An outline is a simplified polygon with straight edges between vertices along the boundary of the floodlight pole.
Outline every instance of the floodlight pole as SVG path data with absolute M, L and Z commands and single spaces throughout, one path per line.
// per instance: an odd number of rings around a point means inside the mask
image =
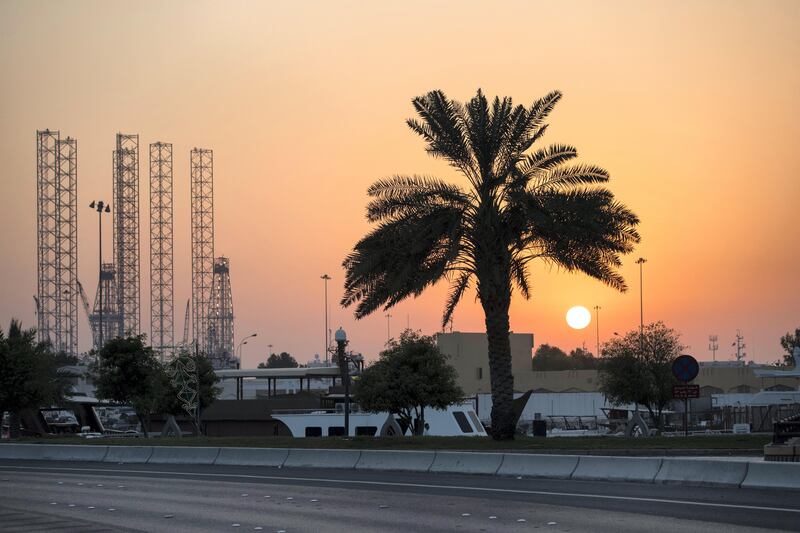
M 640 355 L 643 355 L 644 350 L 643 349 L 643 265 L 647 260 L 640 257 L 636 262 L 640 268 Z
M 599 306 L 594 306 L 596 313 L 596 357 L 600 357 L 599 334 L 599 310 L 602 308 Z
M 340 327 L 335 334 L 335 340 L 337 344 L 337 354 L 338 362 L 345 391 L 344 433 L 345 437 L 349 437 L 350 392 L 349 359 L 345 353 L 345 348 L 348 343 L 345 331 Z
M 320 277 L 324 282 L 324 305 L 325 327 L 325 331 L 324 335 L 325 341 L 325 347 L 324 351 L 325 361 L 326 367 L 328 364 L 328 359 L 330 343 L 328 321 L 328 282 L 331 278 L 329 275 L 325 274 Z

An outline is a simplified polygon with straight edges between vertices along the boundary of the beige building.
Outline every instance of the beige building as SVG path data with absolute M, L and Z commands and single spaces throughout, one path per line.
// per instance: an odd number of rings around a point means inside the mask
M 510 338 L 515 391 L 522 392 L 529 390 L 536 392 L 597 392 L 599 387 L 598 371 L 594 370 L 546 371 L 533 371 L 531 361 L 533 354 L 533 333 L 511 333 Z M 491 392 L 488 364 L 488 345 L 485 333 L 468 333 L 454 332 L 437 334 L 437 343 L 440 349 L 450 357 L 450 362 L 456 369 L 460 385 L 467 396 Z M 754 393 L 764 390 L 797 390 L 800 383 L 799 378 L 757 378 L 753 369 L 770 367 L 759 365 L 743 365 L 730 362 L 712 363 L 701 363 L 700 372 L 694 383 L 701 385 L 701 396 L 726 393 Z

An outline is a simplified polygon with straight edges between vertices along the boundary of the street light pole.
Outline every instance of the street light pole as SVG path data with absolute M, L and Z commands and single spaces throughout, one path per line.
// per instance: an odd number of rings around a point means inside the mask
M 98 213 L 99 246 L 98 261 L 99 270 L 98 271 L 98 290 L 99 306 L 98 310 L 99 318 L 99 325 L 98 348 L 101 350 L 104 344 L 103 319 L 103 303 L 102 263 L 102 212 L 109 213 L 111 208 L 101 200 L 99 201 L 92 201 L 88 207 L 95 209 Z
M 640 354 L 643 354 L 643 289 L 643 264 L 648 261 L 640 257 L 636 262 L 640 268 Z
M 325 274 L 320 277 L 324 282 L 324 305 L 325 327 L 324 340 L 325 338 L 325 347 L 324 351 L 325 361 L 326 367 L 328 364 L 328 354 L 330 342 L 329 338 L 328 315 L 328 281 L 332 278 L 326 274 Z
M 345 352 L 345 348 L 348 344 L 345 331 L 340 327 L 335 334 L 335 340 L 337 344 L 337 356 L 341 374 L 341 378 L 343 382 L 345 395 L 344 428 L 345 437 L 349 437 L 350 392 L 350 383 L 349 360 Z
M 595 306 L 594 308 L 596 312 L 596 347 L 597 345 L 596 352 L 596 356 L 600 358 L 599 336 L 599 310 L 602 308 L 599 306 Z
M 387 345 L 388 345 L 391 339 L 390 330 L 390 320 L 392 316 L 392 315 L 388 313 L 385 315 L 387 319 Z
M 247 343 L 247 339 L 258 336 L 256 332 L 247 336 L 243 337 L 237 347 L 236 352 L 237 353 L 238 353 L 239 360 L 239 364 L 240 368 L 242 367 L 241 362 L 241 350 L 243 345 Z

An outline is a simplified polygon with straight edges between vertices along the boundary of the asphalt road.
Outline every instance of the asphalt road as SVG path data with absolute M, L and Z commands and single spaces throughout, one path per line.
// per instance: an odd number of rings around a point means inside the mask
M 0 461 L 0 531 L 169 531 L 373 532 L 378 531 L 510 531 L 679 532 L 762 531 L 766 529 L 800 530 L 800 492 L 710 488 L 623 483 L 519 479 L 483 476 L 239 467 Z

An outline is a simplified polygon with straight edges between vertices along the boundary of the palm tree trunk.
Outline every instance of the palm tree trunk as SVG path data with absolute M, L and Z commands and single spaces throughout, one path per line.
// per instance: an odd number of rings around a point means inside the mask
M 479 277 L 479 294 L 484 311 L 488 345 L 488 353 L 492 399 L 491 422 L 491 435 L 496 440 L 510 440 L 514 438 L 516 422 L 514 414 L 513 395 L 514 390 L 509 332 L 509 311 L 511 295 L 508 270 L 504 273 L 502 269 L 496 269 L 487 276 Z

